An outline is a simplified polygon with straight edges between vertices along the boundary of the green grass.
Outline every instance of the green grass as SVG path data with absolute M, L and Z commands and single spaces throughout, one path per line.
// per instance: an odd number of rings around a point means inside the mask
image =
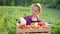
M 54 22 L 57 22 L 55 21 L 60 22 L 59 18 L 60 20 L 60 15 L 59 17 L 60 13 L 60 10 L 47 8 L 43 7 L 43 11 L 41 15 L 41 19 L 42 18 L 47 21 L 50 20 L 54 20 Z
M 0 34 L 4 34 L 5 32 L 6 34 L 15 34 L 16 32 L 15 31 L 16 31 L 16 18 L 24 17 L 24 16 L 27 16 L 31 14 L 31 7 L 21 7 L 20 5 L 19 7 L 13 6 L 12 7 L 11 6 L 0 6 L 0 30 L 1 31 Z M 50 9 L 50 8 L 45 8 L 44 6 L 42 6 L 42 13 L 40 14 L 40 17 L 43 20 L 47 22 L 49 22 L 50 21 L 51 22 L 51 21 L 54 21 L 54 23 L 60 23 L 60 10 L 57 10 L 57 9 Z M 2 30 L 2 31 L 1 30 Z

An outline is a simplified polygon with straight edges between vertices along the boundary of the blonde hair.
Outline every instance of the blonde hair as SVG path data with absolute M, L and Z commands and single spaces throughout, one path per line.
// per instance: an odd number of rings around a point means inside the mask
M 38 4 L 32 4 L 32 7 L 37 6 L 39 8 L 39 12 L 42 12 L 42 9 L 41 4 L 37 3 Z

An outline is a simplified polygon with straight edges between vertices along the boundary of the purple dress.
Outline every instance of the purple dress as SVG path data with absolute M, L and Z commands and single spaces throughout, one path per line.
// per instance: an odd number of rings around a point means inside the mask
M 25 16 L 24 19 L 26 20 L 27 24 L 25 25 L 30 25 L 31 22 L 32 24 L 32 16 Z M 42 22 L 44 22 L 39 18 L 37 18 L 37 21 Z

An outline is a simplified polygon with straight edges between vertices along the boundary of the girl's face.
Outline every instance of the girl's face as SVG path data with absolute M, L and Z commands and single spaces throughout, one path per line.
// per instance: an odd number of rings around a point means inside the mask
M 33 6 L 32 9 L 32 15 L 38 15 L 39 13 L 39 8 L 37 6 Z

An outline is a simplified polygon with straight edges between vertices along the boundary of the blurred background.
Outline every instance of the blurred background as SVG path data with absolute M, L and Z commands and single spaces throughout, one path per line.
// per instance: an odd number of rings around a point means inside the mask
M 40 14 L 40 18 L 51 25 L 51 34 L 60 34 L 60 0 L 0 0 L 0 34 L 16 34 L 16 18 L 18 18 L 30 15 L 31 11 L 30 13 L 31 9 L 31 5 L 33 4 L 40 3 L 42 6 L 42 13 Z

